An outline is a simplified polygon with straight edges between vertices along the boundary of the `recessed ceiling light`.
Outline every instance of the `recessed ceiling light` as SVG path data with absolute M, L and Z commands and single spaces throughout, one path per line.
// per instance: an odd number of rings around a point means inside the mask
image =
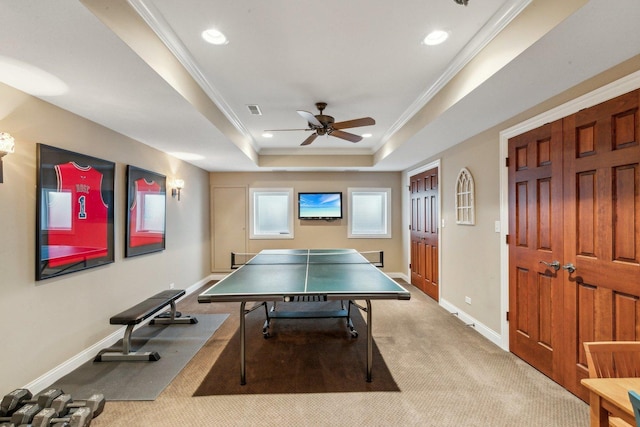
M 442 43 L 449 37 L 449 33 L 443 30 L 435 30 L 430 33 L 423 39 L 422 43 L 426 45 L 437 45 Z
M 265 138 L 272 138 L 273 136 L 273 134 L 268 132 L 266 132 L 261 135 Z
M 223 33 L 216 29 L 211 28 L 202 32 L 202 38 L 209 43 L 216 45 L 223 45 L 228 43 L 228 39 Z
M 372 136 L 372 134 L 370 133 L 366 133 L 362 134 L 362 137 L 364 138 L 368 138 Z

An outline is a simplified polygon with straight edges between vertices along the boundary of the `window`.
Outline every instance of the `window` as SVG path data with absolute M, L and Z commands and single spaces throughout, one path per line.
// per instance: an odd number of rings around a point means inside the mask
M 391 238 L 391 188 L 348 188 L 348 238 Z
M 456 187 L 455 207 L 456 209 L 456 224 L 475 225 L 474 193 L 474 181 L 472 176 L 468 169 L 462 168 L 458 176 Z
M 250 209 L 251 213 L 250 234 L 250 239 L 293 239 L 293 189 L 282 188 L 276 189 L 250 189 Z

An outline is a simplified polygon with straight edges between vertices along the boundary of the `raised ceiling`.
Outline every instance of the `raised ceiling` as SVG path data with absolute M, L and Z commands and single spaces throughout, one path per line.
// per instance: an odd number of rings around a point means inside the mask
M 327 0 L 323 2 L 280 0 L 215 1 L 207 0 L 62 0 L 56 1 L 22 0 L 0 2 L 3 24 L 0 29 L 0 81 L 17 88 L 165 152 L 200 156 L 190 162 L 209 171 L 310 170 L 404 170 L 435 154 L 509 118 L 586 79 L 640 53 L 640 37 L 637 32 L 640 4 L 637 0 L 567 0 L 470 0 L 467 7 L 450 0 L 409 0 L 399 3 L 377 0 Z M 369 116 L 375 118 L 376 125 L 344 130 L 358 134 L 367 132 L 373 135 L 356 144 L 333 137 L 319 137 L 310 146 L 300 147 L 308 131 L 273 132 L 272 139 L 261 136 L 266 129 L 304 129 L 308 124 L 295 110 L 304 110 L 317 114 L 315 102 L 327 102 L 325 113 L 340 121 Z M 205 42 L 199 34 L 214 26 L 228 37 L 229 43 L 218 47 Z M 444 29 L 451 35 L 443 45 L 427 46 L 420 42 L 432 29 Z M 251 115 L 248 105 L 258 105 L 263 115 Z

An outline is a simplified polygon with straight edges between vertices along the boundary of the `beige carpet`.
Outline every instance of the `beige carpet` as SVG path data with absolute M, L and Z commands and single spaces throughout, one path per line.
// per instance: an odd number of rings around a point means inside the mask
M 211 304 L 197 304 L 195 295 L 189 297 L 178 306 L 184 313 L 230 313 L 229 317 L 176 378 L 154 402 L 108 402 L 103 413 L 91 423 L 93 427 L 150 425 L 157 426 L 271 426 L 275 425 L 298 426 L 521 426 L 577 427 L 589 425 L 589 410 L 586 404 L 513 355 L 498 348 L 411 286 L 407 285 L 412 293 L 411 301 L 373 301 L 373 336 L 388 368 L 401 392 L 297 393 L 237 395 L 192 397 L 236 332 L 239 324 L 239 303 Z

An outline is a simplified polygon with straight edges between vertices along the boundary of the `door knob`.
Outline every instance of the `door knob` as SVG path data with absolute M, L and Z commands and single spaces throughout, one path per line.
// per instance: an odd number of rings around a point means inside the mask
M 568 263 L 562 266 L 562 268 L 566 270 L 570 273 L 572 273 L 576 271 L 576 267 L 572 263 Z
M 551 267 L 556 271 L 558 271 L 560 268 L 560 262 L 556 260 L 550 263 L 543 261 L 541 261 L 539 262 L 549 267 Z

